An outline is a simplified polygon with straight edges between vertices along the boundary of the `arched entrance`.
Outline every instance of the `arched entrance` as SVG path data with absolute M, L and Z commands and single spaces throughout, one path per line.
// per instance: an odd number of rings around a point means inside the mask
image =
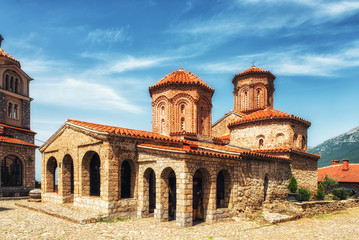
M 22 184 L 22 164 L 20 160 L 20 159 L 13 155 L 8 155 L 2 160 L 1 167 L 1 186 L 21 186 Z
M 143 185 L 144 191 L 144 197 L 145 201 L 148 200 L 148 213 L 154 213 L 154 209 L 156 208 L 156 179 L 154 170 L 151 168 L 149 168 L 145 171 L 144 176 L 144 187 Z M 148 190 L 148 191 L 145 190 L 149 189 Z
M 268 174 L 266 174 L 264 180 L 264 188 L 263 192 L 264 190 L 263 197 L 264 195 L 263 199 L 263 202 L 265 202 L 267 198 L 268 185 L 269 183 Z
M 206 216 L 205 215 L 206 210 L 208 206 L 210 186 L 209 175 L 208 171 L 204 169 L 198 169 L 195 173 L 193 177 L 193 197 L 192 205 L 193 213 L 192 218 L 193 216 L 193 221 L 199 220 L 200 221 L 204 221 Z
M 66 154 L 63 160 L 62 167 L 63 165 L 62 174 L 62 181 L 63 191 L 63 195 L 66 196 L 73 194 L 74 194 L 74 170 L 73 161 L 72 157 L 68 154 Z
M 94 153 L 90 161 L 90 196 L 100 196 L 100 159 L 98 154 L 96 153 Z
M 121 166 L 121 199 L 127 198 L 131 198 L 131 167 L 128 161 L 126 160 L 124 160 Z
M 58 184 L 57 185 L 58 178 L 58 166 L 57 161 L 54 157 L 50 157 L 47 162 L 46 167 L 46 191 L 49 192 L 57 192 L 58 188 L 57 190 Z
M 230 176 L 227 170 L 222 170 L 218 173 L 217 178 L 217 182 L 216 201 L 216 207 L 219 208 L 228 208 L 230 197 L 231 187 Z
M 168 217 L 169 221 L 177 219 L 176 218 L 176 202 L 177 204 L 176 197 L 176 178 L 175 174 L 173 170 L 172 169 L 169 173 L 168 182 L 168 190 L 169 198 L 168 202 L 169 206 L 169 215 Z

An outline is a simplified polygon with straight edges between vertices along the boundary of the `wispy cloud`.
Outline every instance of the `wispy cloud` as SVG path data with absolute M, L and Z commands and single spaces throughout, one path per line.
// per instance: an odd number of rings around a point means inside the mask
M 96 29 L 93 31 L 89 32 L 86 39 L 93 43 L 111 43 L 118 42 L 127 41 L 131 39 L 129 35 L 128 34 L 128 27 L 125 27 L 121 28 L 101 29 Z
M 95 109 L 108 111 L 121 110 L 128 112 L 137 113 L 142 110 L 137 106 L 132 104 L 116 92 L 110 87 L 103 84 L 87 82 L 89 80 L 81 80 L 70 78 L 68 78 L 62 81 L 34 84 L 33 87 L 32 94 L 36 99 L 37 103 L 39 103 L 51 105 L 64 106 L 72 108 Z
M 237 72 L 244 70 L 243 66 L 249 67 L 249 62 L 254 58 L 257 62 L 259 67 L 261 67 L 280 75 L 296 75 L 319 76 L 333 76 L 336 72 L 346 68 L 359 66 L 359 41 L 337 51 L 332 53 L 322 54 L 307 53 L 302 49 L 299 48 L 294 50 L 283 49 L 269 52 L 263 52 L 258 54 L 242 55 L 231 58 L 231 59 L 220 62 L 205 64 L 200 67 L 210 72 L 226 72 L 230 73 Z

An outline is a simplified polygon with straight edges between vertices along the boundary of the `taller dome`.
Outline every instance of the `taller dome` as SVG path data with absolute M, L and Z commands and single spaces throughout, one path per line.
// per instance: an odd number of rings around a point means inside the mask
M 185 86 L 183 85 L 193 86 L 197 86 L 202 88 L 213 93 L 214 89 L 210 88 L 206 83 L 197 76 L 191 72 L 184 70 L 181 66 L 178 70 L 168 74 L 163 78 L 155 84 L 153 86 L 149 87 L 149 90 L 152 97 L 152 92 L 153 90 L 172 85 L 180 85 Z
M 159 133 L 165 135 L 176 136 L 185 135 L 209 137 L 211 136 L 211 110 L 212 106 L 211 99 L 215 89 L 210 88 L 207 84 L 194 74 L 181 68 L 176 71 L 168 74 L 154 85 L 148 88 L 152 99 L 152 112 L 153 110 L 152 128 L 153 132 Z

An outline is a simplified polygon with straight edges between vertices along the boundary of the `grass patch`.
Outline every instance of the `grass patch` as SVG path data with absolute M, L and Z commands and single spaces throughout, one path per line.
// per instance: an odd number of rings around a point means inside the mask
M 117 218 L 115 219 L 106 219 L 98 221 L 96 222 L 101 223 L 109 223 L 122 222 L 126 222 L 131 220 L 128 218 Z

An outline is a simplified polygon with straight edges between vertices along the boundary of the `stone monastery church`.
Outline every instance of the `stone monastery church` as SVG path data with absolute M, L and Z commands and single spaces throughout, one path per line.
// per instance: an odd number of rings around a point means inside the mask
M 72 203 L 73 205 L 94 210 L 106 215 L 142 218 L 152 216 L 160 221 L 174 221 L 181 226 L 192 226 L 194 218 L 210 222 L 230 217 L 247 210 L 260 209 L 264 202 L 286 197 L 288 181 L 293 174 L 296 178 L 300 187 L 304 187 L 315 193 L 317 186 L 317 160 L 321 157 L 307 152 L 307 130 L 311 123 L 301 118 L 273 109 L 274 75 L 270 72 L 253 66 L 233 77 L 234 110 L 228 113 L 212 125 L 211 116 L 213 89 L 197 76 L 181 68 L 169 74 L 148 89 L 152 100 L 152 132 L 124 128 L 68 119 L 58 131 L 54 133 L 40 149 L 42 156 L 42 201 L 57 203 Z M 58 187 L 55 183 L 55 174 L 58 170 Z

